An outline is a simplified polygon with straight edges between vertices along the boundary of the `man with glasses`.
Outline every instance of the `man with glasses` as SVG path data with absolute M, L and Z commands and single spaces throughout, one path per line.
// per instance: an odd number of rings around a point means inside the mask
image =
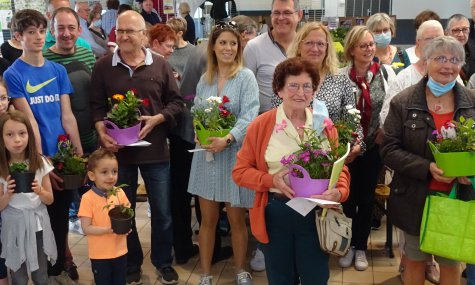
M 302 17 L 302 11 L 299 5 L 299 0 L 272 0 L 271 17 L 272 29 L 265 33 L 258 36 L 247 43 L 243 53 L 244 65 L 252 71 L 256 77 L 259 88 L 259 96 L 260 106 L 259 113 L 263 113 L 272 108 L 271 100 L 273 96 L 272 84 L 275 67 L 287 58 L 286 53 L 296 34 L 296 29 L 298 24 Z M 265 270 L 264 256 L 259 246 L 250 262 L 251 268 L 256 271 L 261 271 Z
M 470 77 L 475 71 L 475 50 L 472 52 L 467 43 L 468 43 L 470 31 L 470 23 L 467 17 L 461 14 L 454 14 L 448 19 L 445 32 L 446 35 L 451 36 L 457 39 L 464 47 L 466 55 L 465 62 L 466 62 L 460 71 L 460 75 L 463 81 L 468 81 Z
M 170 203 L 170 186 L 169 153 L 167 142 L 167 135 L 170 128 L 176 125 L 176 116 L 180 114 L 183 104 L 172 70 L 169 65 L 162 57 L 153 54 L 142 46 L 145 35 L 145 22 L 142 16 L 134 11 L 126 11 L 118 16 L 116 30 L 118 47 L 114 53 L 98 60 L 92 74 L 92 96 L 91 100 L 92 116 L 102 146 L 117 153 L 119 165 L 118 184 L 127 184 L 123 188 L 132 206 L 135 210 L 138 173 L 139 168 L 144 180 L 151 211 L 151 261 L 158 271 L 159 281 L 164 284 L 178 284 L 178 274 L 171 266 L 173 259 L 172 253 L 173 233 Z M 153 144 L 148 147 L 130 147 L 118 145 L 113 138 L 107 135 L 103 120 L 109 110 L 107 100 L 115 94 L 124 94 L 133 88 L 136 96 L 149 102 L 140 107 L 142 127 L 138 137 Z M 135 222 L 133 222 L 132 230 L 127 237 L 127 284 L 141 284 L 141 267 L 143 263 L 143 253 Z
M 75 9 L 76 12 L 79 16 L 80 20 L 80 24 L 82 31 L 80 37 L 87 41 L 91 46 L 93 52 L 96 57 L 100 57 L 107 53 L 107 50 L 96 42 L 92 34 L 88 28 L 88 24 L 87 22 L 89 14 L 91 10 L 89 7 L 88 2 L 76 2 Z

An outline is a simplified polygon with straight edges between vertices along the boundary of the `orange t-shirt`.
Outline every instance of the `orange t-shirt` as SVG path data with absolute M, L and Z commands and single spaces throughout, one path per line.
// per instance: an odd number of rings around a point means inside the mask
M 451 112 L 442 114 L 438 114 L 432 111 L 430 111 L 433 117 L 436 128 L 436 130 L 440 133 L 441 128 L 446 122 L 454 120 L 453 119 L 454 112 Z M 431 178 L 428 184 L 428 188 L 431 190 L 448 191 L 452 190 L 453 183 L 446 183 L 437 181 L 433 178 Z
M 92 218 L 92 225 L 111 228 L 111 222 L 108 213 L 109 209 L 104 209 L 104 206 L 109 202 L 113 201 L 114 204 L 124 204 L 128 204 L 129 202 L 124 192 L 120 189 L 117 193 L 117 196 L 112 196 L 107 199 L 98 195 L 91 190 L 90 190 L 82 196 L 78 215 L 80 217 L 87 217 Z M 127 248 L 126 235 L 118 235 L 114 233 L 107 233 L 109 234 L 97 235 L 88 235 L 87 238 L 88 242 L 89 258 L 92 259 L 110 259 L 122 256 L 127 253 Z

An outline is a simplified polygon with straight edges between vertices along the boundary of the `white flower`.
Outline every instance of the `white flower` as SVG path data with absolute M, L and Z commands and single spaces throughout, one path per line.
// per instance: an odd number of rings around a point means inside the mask
M 353 105 L 349 104 L 350 105 L 346 105 L 345 107 L 348 111 L 349 110 L 353 108 Z
M 203 111 L 206 113 L 210 113 L 212 110 L 209 108 L 207 108 Z
M 206 99 L 209 103 L 216 103 L 221 104 L 222 102 L 222 98 L 220 97 L 215 96 L 211 96 Z
M 446 128 L 444 127 L 446 126 L 442 126 L 441 129 L 441 133 L 443 138 L 446 139 L 451 139 L 456 137 L 456 132 L 455 128 L 450 127 Z

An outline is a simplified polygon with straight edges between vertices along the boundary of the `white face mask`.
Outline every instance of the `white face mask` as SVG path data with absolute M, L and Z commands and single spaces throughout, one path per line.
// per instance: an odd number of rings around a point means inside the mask
M 374 40 L 378 48 L 384 48 L 388 46 L 390 44 L 391 40 L 391 33 L 389 30 L 388 32 L 374 35 Z

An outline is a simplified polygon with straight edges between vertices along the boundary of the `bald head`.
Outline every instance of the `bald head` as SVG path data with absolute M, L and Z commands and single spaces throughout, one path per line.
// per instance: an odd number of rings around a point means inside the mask
M 118 15 L 117 20 L 116 26 L 119 27 L 121 22 L 125 22 L 133 24 L 136 28 L 136 30 L 145 30 L 146 26 L 144 18 L 140 14 L 133 10 L 128 10 Z
M 50 0 L 48 3 L 48 5 L 46 15 L 49 20 L 51 20 L 52 15 L 54 11 L 60 8 L 65 7 L 70 7 L 70 5 L 69 0 Z

